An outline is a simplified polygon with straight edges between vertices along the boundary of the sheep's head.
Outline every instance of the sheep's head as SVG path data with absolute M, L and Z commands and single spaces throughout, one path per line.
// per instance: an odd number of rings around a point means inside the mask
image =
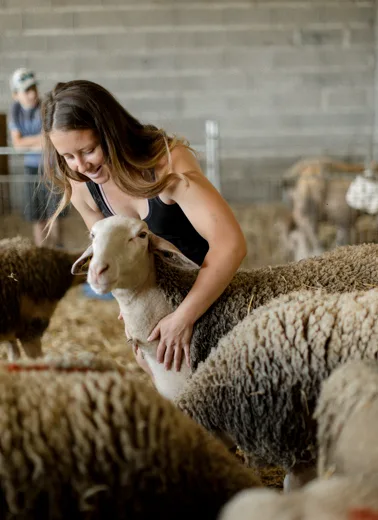
M 149 231 L 146 223 L 141 220 L 124 216 L 113 216 L 96 222 L 93 226 L 90 235 L 92 239 L 92 243 L 78 260 L 72 265 L 72 274 L 87 274 L 87 280 L 93 290 L 99 294 L 104 294 L 115 289 L 135 289 L 145 282 L 151 272 L 151 253 L 171 254 L 178 262 L 197 267 L 180 252 L 177 248 L 167 241 L 158 237 Z

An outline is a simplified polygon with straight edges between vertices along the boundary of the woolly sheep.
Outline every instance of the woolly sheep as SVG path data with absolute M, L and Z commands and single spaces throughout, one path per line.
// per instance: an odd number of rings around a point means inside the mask
M 294 258 L 298 261 L 300 252 L 302 258 L 318 254 L 323 250 L 318 236 L 318 229 L 320 221 L 326 221 L 336 226 L 336 245 L 343 245 L 351 242 L 352 237 L 360 212 L 350 207 L 346 201 L 346 194 L 355 174 L 364 172 L 366 167 L 364 164 L 351 164 L 325 157 L 301 160 L 294 164 L 284 175 L 282 179 L 286 194 L 290 201 L 296 234 L 302 234 L 301 245 L 306 244 L 307 251 L 294 251 Z M 378 172 L 377 164 L 371 164 L 371 170 L 376 176 Z M 288 236 L 290 246 L 291 232 Z
M 72 263 L 79 253 L 71 253 L 61 250 L 35 246 L 29 239 L 20 237 L 8 239 L 0 239 L 0 342 L 6 342 L 8 346 L 8 360 L 17 359 L 20 355 L 17 339 L 19 340 L 27 356 L 35 358 L 42 355 L 41 338 L 58 303 L 70 287 L 84 281 L 72 275 L 70 271 Z
M 253 309 L 262 305 L 278 295 L 307 287 L 322 287 L 329 292 L 345 292 L 378 286 L 378 244 L 343 247 L 319 257 L 296 263 L 250 270 L 239 270 L 223 293 L 195 325 L 190 349 L 191 365 L 190 371 L 183 362 L 180 372 L 165 370 L 163 365 L 156 363 L 156 350 L 158 341 L 147 343 L 147 338 L 160 319 L 178 307 L 194 283 L 198 269 L 168 242 L 152 234 L 144 221 L 122 216 L 114 216 L 96 222 L 92 228 L 93 243 L 72 267 L 73 274 L 88 273 L 88 283 L 99 294 L 111 291 L 117 300 L 132 342 L 139 345 L 153 374 L 158 391 L 172 400 L 179 394 L 186 379 L 209 354 L 212 347 Z M 172 258 L 165 258 L 163 253 L 170 254 Z
M 109 518 L 117 520 L 161 518 L 168 520 L 202 518 L 215 519 L 221 507 L 240 490 L 259 485 L 258 479 L 206 431 L 183 414 L 154 390 L 148 388 L 137 378 L 111 363 L 88 358 L 78 359 L 67 357 L 62 360 L 47 359 L 0 364 L 0 515 L 1 519 L 29 520 L 92 519 Z
M 356 476 L 354 477 L 337 477 L 326 480 L 318 479 L 308 484 L 303 488 L 288 495 L 283 495 L 277 491 L 269 490 L 246 490 L 239 493 L 227 503 L 217 520 L 279 520 L 378 520 L 378 477 L 369 478 Z
M 348 363 L 334 371 L 327 380 L 323 383 L 315 415 L 318 422 L 318 438 L 319 450 L 318 471 L 320 475 L 334 473 L 338 475 L 349 475 L 365 473 L 378 473 L 378 451 L 377 440 L 378 418 L 378 365 L 361 361 Z M 370 333 L 366 329 L 366 334 Z M 374 339 L 374 330 L 372 334 Z
M 297 487 L 314 477 L 316 453 L 316 423 L 313 416 L 322 381 L 326 379 L 334 368 L 352 359 L 376 359 L 378 355 L 378 288 L 369 291 L 344 294 L 327 294 L 322 291 L 304 291 L 281 296 L 248 316 L 225 337 L 221 339 L 218 345 L 192 376 L 177 400 L 177 406 L 209 431 L 232 439 L 250 458 L 254 465 L 273 465 L 283 467 L 289 474 L 285 484 L 287 489 Z

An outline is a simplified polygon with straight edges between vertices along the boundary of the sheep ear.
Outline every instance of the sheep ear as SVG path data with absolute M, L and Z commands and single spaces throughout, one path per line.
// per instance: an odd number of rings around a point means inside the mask
M 76 275 L 83 274 L 87 274 L 88 272 L 89 265 L 93 255 L 93 248 L 91 244 L 82 255 L 76 260 L 72 266 L 71 271 L 72 274 Z
M 187 268 L 194 268 L 198 269 L 200 266 L 188 258 L 177 248 L 173 244 L 168 241 L 149 232 L 149 250 L 153 253 L 158 255 L 162 257 L 166 262 L 176 266 Z

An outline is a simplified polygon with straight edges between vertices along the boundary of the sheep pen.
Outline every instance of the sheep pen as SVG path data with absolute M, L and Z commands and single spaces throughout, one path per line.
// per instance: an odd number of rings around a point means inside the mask
M 89 351 L 97 356 L 115 359 L 117 363 L 134 372 L 146 385 L 150 385 L 150 379 L 137 365 L 129 348 L 125 348 L 124 325 L 117 320 L 118 304 L 114 301 L 108 301 L 89 299 L 83 295 L 81 288 L 72 288 L 60 302 L 42 339 L 42 347 L 44 352 L 61 354 L 66 352 L 76 354 Z M 263 203 L 259 204 L 233 204 L 232 208 L 246 236 L 249 250 L 243 266 L 248 268 L 280 264 L 288 260 L 281 243 L 277 238 L 276 223 L 284 221 L 288 214 L 288 208 L 279 203 Z M 87 241 L 87 231 L 81 219 L 73 208 L 71 216 L 63 220 L 63 240 L 67 248 L 81 248 Z M 31 236 L 31 225 L 17 215 L 7 215 L 1 217 L 0 230 L 0 238 L 17 235 Z M 274 487 L 281 487 L 284 475 L 284 469 L 274 467 L 262 470 L 263 484 Z M 326 225 L 320 228 L 324 242 L 331 243 L 334 230 Z M 370 239 L 372 226 L 366 219 L 361 224 L 361 230 L 366 231 L 366 237 Z M 0 348 L 0 358 L 6 359 L 6 351 Z M 237 454 L 241 459 L 244 455 L 238 450 Z

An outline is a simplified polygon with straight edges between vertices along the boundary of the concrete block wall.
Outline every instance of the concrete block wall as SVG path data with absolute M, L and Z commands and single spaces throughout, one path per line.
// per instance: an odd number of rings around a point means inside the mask
M 262 176 L 279 175 L 284 167 L 300 157 L 321 154 L 362 157 L 369 153 L 374 133 L 376 11 L 378 0 L 190 0 L 0 0 L 0 111 L 7 110 L 9 103 L 8 77 L 17 66 L 29 66 L 39 74 L 41 91 L 46 91 L 57 82 L 79 78 L 91 79 L 110 89 L 133 115 L 187 137 L 194 144 L 204 144 L 205 119 L 218 119 L 221 131 L 222 185 L 225 196 L 231 200 L 249 200 L 256 196 L 256 185 L 252 180 Z

